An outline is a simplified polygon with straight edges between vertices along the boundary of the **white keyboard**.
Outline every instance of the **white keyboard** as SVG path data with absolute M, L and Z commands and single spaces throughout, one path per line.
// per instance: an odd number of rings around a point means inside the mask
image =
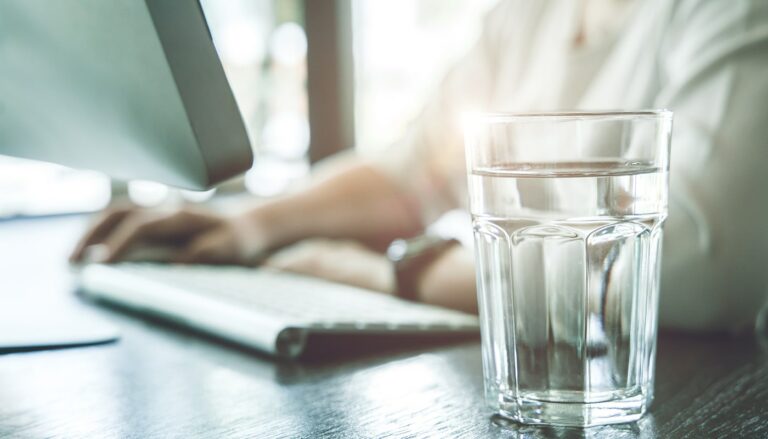
M 154 314 L 279 356 L 297 357 L 304 351 L 309 333 L 362 333 L 413 334 L 476 333 L 478 329 L 477 317 L 456 311 L 412 302 L 371 291 L 303 276 L 266 269 L 225 266 L 199 266 L 138 263 L 124 263 L 113 265 L 88 265 L 82 271 L 80 277 L 81 290 L 89 296 Z

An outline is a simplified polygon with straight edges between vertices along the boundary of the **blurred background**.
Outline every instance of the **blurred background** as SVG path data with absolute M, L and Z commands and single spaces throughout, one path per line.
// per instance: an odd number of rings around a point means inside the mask
M 382 148 L 397 139 L 406 125 L 415 115 L 445 69 L 471 46 L 479 34 L 482 17 L 495 0 L 297 0 L 200 0 L 215 44 L 247 128 L 256 157 L 253 168 L 244 175 L 207 192 L 178 191 L 156 183 L 139 181 L 116 182 L 99 173 L 65 168 L 57 165 L 0 156 L 0 218 L 52 215 L 100 210 L 114 198 L 127 197 L 139 205 L 151 206 L 170 201 L 204 202 L 214 197 L 249 193 L 263 197 L 274 196 L 309 172 L 310 164 L 344 148 Z

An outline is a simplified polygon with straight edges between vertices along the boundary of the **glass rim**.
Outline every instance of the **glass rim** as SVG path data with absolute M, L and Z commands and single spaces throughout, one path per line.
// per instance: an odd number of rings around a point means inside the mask
M 478 122 L 491 123 L 517 122 L 522 121 L 530 122 L 539 121 L 547 121 L 594 120 L 607 119 L 611 120 L 634 119 L 648 119 L 671 120 L 673 112 L 667 109 L 644 109 L 640 110 L 611 110 L 589 111 L 563 111 L 541 112 L 483 112 L 471 113 L 468 116 Z

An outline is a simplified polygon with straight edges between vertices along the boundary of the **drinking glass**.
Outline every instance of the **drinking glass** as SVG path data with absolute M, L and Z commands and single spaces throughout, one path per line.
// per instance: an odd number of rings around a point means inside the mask
M 521 114 L 481 114 L 468 117 L 465 129 L 470 205 L 473 222 L 486 399 L 500 415 L 522 423 L 585 426 L 626 422 L 638 419 L 646 412 L 653 397 L 659 279 L 663 224 L 667 215 L 669 157 L 673 113 L 666 110 Z

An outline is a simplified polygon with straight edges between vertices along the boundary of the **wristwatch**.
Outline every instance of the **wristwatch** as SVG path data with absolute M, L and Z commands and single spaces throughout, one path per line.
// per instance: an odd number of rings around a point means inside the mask
M 412 238 L 406 239 L 396 239 L 389 246 L 386 253 L 388 258 L 394 265 L 395 279 L 395 292 L 397 296 L 409 300 L 416 300 L 418 293 L 418 284 L 421 276 L 426 268 L 448 249 L 457 244 L 459 241 L 434 235 L 426 234 Z

